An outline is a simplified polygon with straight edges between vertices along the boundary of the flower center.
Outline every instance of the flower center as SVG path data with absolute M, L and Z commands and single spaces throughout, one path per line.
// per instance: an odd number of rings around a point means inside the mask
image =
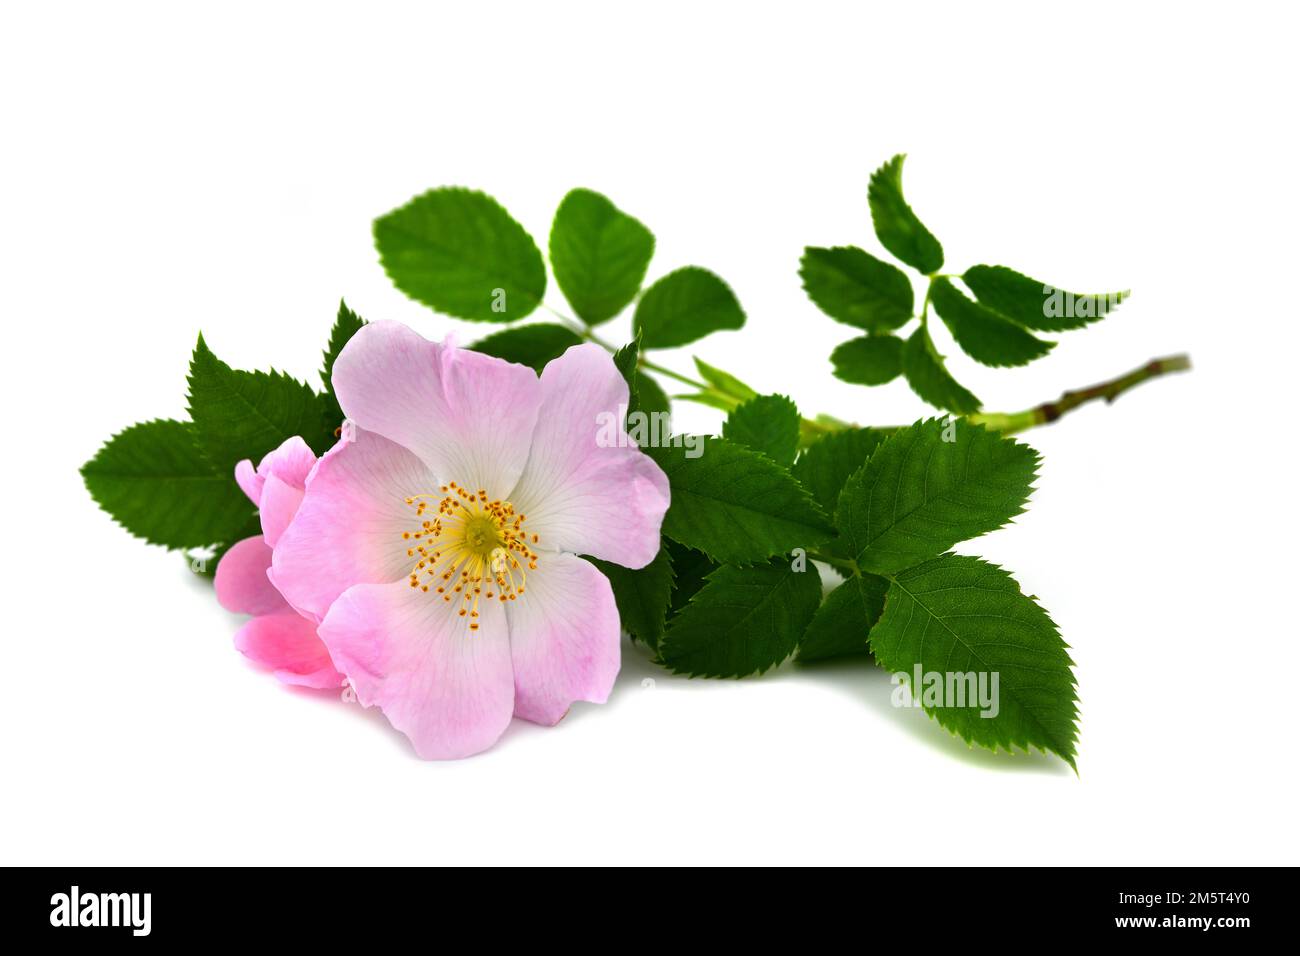
M 414 530 L 402 532 L 408 556 L 416 560 L 408 579 L 411 587 L 428 593 L 432 587 L 447 602 L 459 602 L 458 616 L 470 618 L 469 629 L 478 630 L 479 600 L 512 601 L 524 593 L 527 570 L 537 570 L 537 554 L 529 545 L 538 543 L 538 535 L 524 532 L 525 515 L 517 514 L 510 502 L 493 499 L 482 489 L 472 492 L 452 481 L 440 489 L 441 495 L 421 494 L 405 498 L 406 504 L 413 507 L 420 523 Z M 437 516 L 425 517 L 433 501 L 437 502 Z

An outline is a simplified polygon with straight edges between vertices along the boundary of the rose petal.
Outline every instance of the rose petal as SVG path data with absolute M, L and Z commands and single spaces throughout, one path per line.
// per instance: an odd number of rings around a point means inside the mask
M 628 441 L 619 414 L 628 402 L 627 385 L 608 354 L 593 344 L 576 345 L 546 366 L 541 377 L 543 400 L 525 472 L 510 497 L 517 511 L 527 516 L 526 529 L 539 535 L 541 548 L 588 554 L 632 568 L 646 566 L 658 552 L 661 523 L 670 501 L 667 477 L 653 461 Z
M 541 554 L 536 571 L 529 571 L 523 595 L 506 605 L 515 688 L 514 715 L 534 722 L 549 725 L 557 723 L 577 699 L 602 704 L 607 698 L 620 668 L 620 620 L 608 579 L 589 562 L 565 553 Z
M 332 382 L 341 405 L 351 422 L 400 444 L 418 455 L 442 482 L 455 481 L 474 490 L 482 488 L 494 497 L 505 498 L 522 473 L 540 402 L 540 386 L 533 370 L 479 353 L 438 345 L 397 322 L 372 322 L 356 332 L 336 360 Z
M 238 485 L 255 506 L 259 504 L 264 481 L 263 477 L 258 475 L 250 459 L 244 459 L 237 463 L 235 469 L 235 478 Z
M 282 480 L 273 473 L 265 477 L 262 489 L 259 514 L 264 538 L 267 544 L 273 548 L 295 515 L 303 499 L 305 493 L 303 488 L 294 486 Z
M 347 674 L 361 704 L 379 706 L 393 726 L 408 736 L 421 758 L 448 759 L 471 755 L 492 746 L 510 722 L 514 697 L 510 646 L 503 609 L 497 600 L 481 602 L 478 631 L 468 630 L 469 617 L 461 618 L 439 595 L 412 588 L 404 581 L 390 584 L 361 584 L 347 590 L 334 602 L 318 631 L 339 668 Z
M 289 485 L 300 489 L 304 486 L 306 478 L 316 463 L 316 456 L 301 437 L 295 436 L 285 440 L 280 446 L 266 454 L 255 470 L 251 461 L 246 459 L 237 463 L 235 470 L 236 481 L 255 506 L 261 507 L 261 499 L 266 478 L 272 475 Z
M 258 468 L 259 473 L 265 476 L 273 476 L 289 485 L 300 488 L 304 486 L 307 477 L 317 462 L 317 457 L 302 437 L 295 436 L 285 440 L 282 444 L 264 457 Z
M 288 610 L 289 606 L 279 592 L 267 578 L 267 569 L 271 566 L 272 552 L 260 535 L 241 540 L 229 548 L 219 561 L 214 578 L 214 589 L 220 605 L 231 612 L 258 615 L 269 614 Z
M 254 662 L 273 669 L 277 678 L 284 683 L 323 689 L 342 686 L 343 677 L 334 667 L 327 649 L 317 635 L 315 625 L 291 609 L 283 612 L 255 617 L 241 628 L 235 636 L 235 647 Z
M 323 456 L 307 481 L 307 490 L 294 518 L 275 544 L 271 578 L 291 604 L 320 620 L 338 595 L 354 584 L 394 581 L 407 575 L 414 561 L 406 554 L 409 544 L 401 535 L 418 527 L 413 508 L 405 503 L 406 496 L 437 491 L 436 481 L 422 462 L 403 447 L 376 434 L 357 428 L 352 431 L 352 440 L 339 443 Z

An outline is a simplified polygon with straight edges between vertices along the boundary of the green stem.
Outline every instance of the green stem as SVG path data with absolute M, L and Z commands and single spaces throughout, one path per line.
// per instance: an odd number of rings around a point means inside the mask
M 976 413 L 966 417 L 969 421 L 1009 435 L 1055 421 L 1077 408 L 1094 401 L 1103 400 L 1108 404 L 1126 392 L 1147 381 L 1191 368 L 1190 358 L 1185 353 L 1151 360 L 1142 366 L 1118 377 L 1085 388 L 1064 392 L 1060 398 L 1015 413 Z M 821 435 L 858 426 L 822 414 L 815 419 L 801 418 L 801 444 L 806 445 Z M 612 353 L 618 349 L 594 334 L 588 327 L 553 309 L 545 307 L 577 335 L 600 346 Z M 716 392 L 711 386 L 644 359 L 639 359 L 639 366 L 708 393 Z M 928 285 L 920 316 L 921 322 L 925 322 L 929 299 Z M 834 560 L 818 555 L 817 559 L 834 564 Z
M 584 339 L 600 346 L 611 353 L 617 352 L 617 347 L 599 337 L 587 326 L 558 311 L 547 306 L 547 310 L 563 322 L 572 331 Z M 710 386 L 652 362 L 642 357 L 638 357 L 639 367 L 655 372 L 702 391 L 711 391 Z
M 1152 360 L 1131 372 L 1092 386 L 1066 392 L 1059 398 L 1017 413 L 978 413 L 968 416 L 969 421 L 1009 434 L 1055 421 L 1076 408 L 1094 401 L 1103 400 L 1108 404 L 1126 392 L 1147 381 L 1172 373 L 1191 369 L 1190 358 L 1186 355 L 1176 355 Z
M 680 374 L 657 364 L 641 358 L 638 364 L 643 368 L 671 378 L 702 391 L 712 391 L 711 387 L 706 384 Z
M 822 562 L 842 569 L 848 574 L 852 576 L 859 576 L 861 572 L 857 565 L 853 561 L 832 556 L 819 551 L 808 551 L 806 556 L 810 559 Z

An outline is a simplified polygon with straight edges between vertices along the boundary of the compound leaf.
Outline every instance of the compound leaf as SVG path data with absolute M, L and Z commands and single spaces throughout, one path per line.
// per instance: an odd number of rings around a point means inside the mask
M 910 280 L 902 271 L 856 247 L 828 248 L 807 247 L 799 265 L 805 292 L 820 309 L 834 319 L 872 332 L 886 332 L 904 325 L 913 315 L 914 295 Z
M 914 392 L 931 405 L 960 414 L 969 414 L 978 410 L 982 403 L 976 396 L 957 382 L 946 369 L 943 358 L 936 350 L 926 328 L 922 325 L 909 337 L 903 349 L 902 362 L 903 373 Z
M 234 465 L 246 458 L 255 463 L 290 437 L 299 436 L 319 455 L 333 445 L 338 422 L 333 418 L 330 399 L 316 393 L 304 383 L 278 372 L 247 371 L 234 369 L 218 358 L 200 335 L 192 357 L 188 382 L 188 405 L 199 447 L 220 475 L 233 474 Z
M 557 283 L 579 318 L 590 326 L 605 322 L 616 315 L 636 297 L 654 251 L 655 238 L 642 223 L 621 211 L 603 195 L 580 187 L 568 193 L 557 210 L 549 239 L 550 259 Z
M 800 417 L 796 406 L 787 396 L 767 395 L 748 400 L 731 411 L 723 425 L 722 437 L 764 454 L 779 464 L 787 467 L 793 463 L 797 452 L 800 434 Z
M 634 638 L 657 651 L 662 636 L 673 590 L 673 570 L 668 551 L 662 547 L 655 558 L 642 569 L 630 569 L 610 562 L 587 558 L 609 579 L 619 613 L 622 626 Z
M 755 562 L 802 547 L 810 547 L 829 539 L 834 531 L 821 509 L 787 471 L 766 456 L 724 439 L 698 436 L 674 436 L 683 439 L 682 447 L 644 448 L 664 470 L 670 480 L 671 502 L 663 523 L 663 534 L 682 544 L 700 550 L 721 563 Z
M 745 321 L 745 315 L 733 292 L 722 279 L 705 269 L 691 266 L 679 269 L 661 278 L 645 291 L 638 303 L 634 316 L 634 330 L 641 332 L 641 348 L 669 348 L 687 344 L 716 331 L 741 328 Z
M 1023 511 L 1034 481 L 1039 458 L 1034 449 L 963 419 L 929 419 L 895 433 L 877 448 L 867 463 L 846 482 L 836 509 L 836 526 L 862 569 L 886 574 L 909 567 L 947 550 L 955 543 L 995 530 Z
M 961 278 L 981 304 L 1030 329 L 1048 332 L 1060 332 L 1079 328 L 1103 318 L 1129 296 L 1129 291 L 1097 294 L 1073 294 L 1030 278 L 1004 266 L 975 265 L 966 271 Z
M 706 582 L 668 627 L 661 648 L 661 658 L 674 672 L 707 677 L 741 677 L 762 672 L 784 661 L 793 653 L 820 601 L 822 584 L 812 563 L 797 571 L 789 559 L 781 559 L 749 567 L 724 566 L 710 574 Z
M 582 343 L 582 339 L 575 333 L 562 325 L 550 323 L 535 323 L 502 330 L 475 342 L 469 347 L 474 350 L 506 360 L 531 367 L 539 373 L 549 362 L 563 354 L 568 348 Z
M 942 247 L 939 242 L 920 221 L 904 198 L 902 187 L 902 171 L 905 155 L 899 153 L 871 175 L 868 197 L 875 232 L 884 247 L 901 261 L 928 275 L 936 272 L 942 267 L 944 259 Z
M 835 376 L 847 382 L 872 386 L 884 384 L 896 378 L 902 370 L 902 361 L 904 341 L 895 336 L 886 334 L 865 336 L 850 340 L 838 346 L 831 355 Z
M 192 423 L 172 420 L 155 420 L 135 424 L 114 436 L 80 470 L 87 488 L 97 503 L 131 534 L 167 548 L 200 548 L 233 541 L 242 534 L 254 512 L 253 505 L 234 482 L 233 469 L 219 474 L 198 448 Z
M 983 364 L 995 367 L 1021 366 L 1047 354 L 1056 343 L 1039 339 L 1020 326 L 994 311 L 972 301 L 963 294 L 945 277 L 934 281 L 931 287 L 931 301 L 956 341 L 967 354 Z
M 880 665 L 906 677 L 913 697 L 943 726 L 967 741 L 993 750 L 1036 747 L 1057 754 L 1074 768 L 1077 712 L 1075 683 L 1067 648 L 1050 616 L 1003 569 L 973 557 L 947 554 L 898 574 L 889 587 L 883 613 L 870 634 L 870 647 Z M 922 673 L 922 687 L 914 686 L 917 667 Z M 986 700 L 979 701 L 981 679 Z
M 546 288 L 546 272 L 543 258 L 533 239 L 497 201 L 483 193 L 459 187 L 446 187 L 425 192 L 375 221 L 374 236 L 383 267 L 397 287 L 409 297 L 447 315 L 478 321 L 509 322 L 526 316 L 540 305 Z
M 889 583 L 883 578 L 873 575 L 852 576 L 834 589 L 819 607 L 799 645 L 797 659 L 802 662 L 845 656 L 869 654 L 868 634 L 882 612 Z

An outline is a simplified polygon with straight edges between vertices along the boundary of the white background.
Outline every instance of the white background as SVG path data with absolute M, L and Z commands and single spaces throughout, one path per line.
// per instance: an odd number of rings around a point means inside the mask
M 793 5 L 660 3 L 583 5 L 209 5 L 7 4 L 0 19 L 0 264 L 4 415 L 4 628 L 0 675 L 0 860 L 43 864 L 186 863 L 1296 863 L 1295 371 L 1296 25 L 1284 6 L 1139 5 Z M 998 261 L 1070 288 L 1135 290 L 1120 312 L 1028 368 L 1000 373 L 955 357 L 951 367 L 994 410 L 1017 410 L 1171 352 L 1190 351 L 1196 368 L 1026 435 L 1046 459 L 1030 510 L 1011 527 L 962 547 L 1008 566 L 1059 622 L 1076 658 L 1082 711 L 1078 778 L 1056 758 L 971 753 L 920 713 L 890 707 L 888 675 L 859 665 L 783 669 L 759 681 L 709 682 L 668 677 L 630 646 L 610 704 L 580 705 L 554 730 L 516 723 L 491 752 L 457 763 L 420 763 L 377 713 L 280 686 L 232 650 L 237 624 L 175 555 L 136 543 L 93 506 L 76 471 L 107 436 L 140 418 L 183 415 L 186 361 L 198 331 L 230 363 L 313 376 L 340 295 L 367 318 L 400 318 L 431 337 L 484 330 L 445 320 L 396 293 L 375 261 L 371 219 L 432 185 L 467 184 L 493 193 L 543 243 L 557 201 L 575 184 L 599 189 L 650 226 L 659 240 L 650 278 L 692 262 L 725 276 L 750 314 L 747 329 L 699 342 L 696 351 L 766 390 L 789 392 L 803 408 L 877 424 L 911 420 L 926 410 L 901 382 L 873 391 L 834 381 L 826 356 L 855 331 L 825 318 L 803 296 L 796 270 L 802 246 L 855 243 L 877 252 L 864 195 L 869 172 L 894 152 L 907 151 L 906 192 L 954 267 Z M 714 429 L 718 414 L 684 406 L 678 425 Z M 627 335 L 626 316 L 605 328 L 611 339 Z M 687 369 L 689 349 L 663 359 Z

